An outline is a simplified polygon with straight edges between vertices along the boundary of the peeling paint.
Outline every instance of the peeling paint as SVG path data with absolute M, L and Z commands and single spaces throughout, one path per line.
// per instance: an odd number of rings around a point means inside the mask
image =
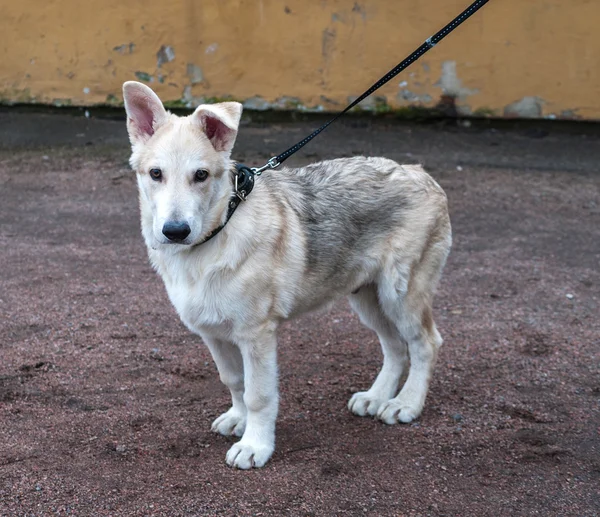
M 288 96 L 282 96 L 273 103 L 273 107 L 280 109 L 297 109 L 302 106 L 302 102 L 298 97 Z
M 186 85 L 184 88 L 182 95 L 182 101 L 186 106 L 191 107 L 196 106 L 202 103 L 199 98 L 195 98 L 192 94 L 192 89 L 191 85 Z
M 72 100 L 67 98 L 56 98 L 52 100 L 52 104 L 56 107 L 72 106 Z
M 305 111 L 337 111 L 345 106 L 347 97 L 359 92 L 389 68 L 396 50 L 401 53 L 418 34 L 429 34 L 427 26 L 446 9 L 448 2 L 412 2 L 410 16 L 403 16 L 401 4 L 387 0 L 346 0 L 306 2 L 302 0 L 235 2 L 237 27 L 228 27 L 225 2 L 136 3 L 108 0 L 85 21 L 76 0 L 62 0 L 60 9 L 55 1 L 42 10 L 31 9 L 33 2 L 10 3 L 0 19 L 5 39 L 12 44 L 0 62 L 0 103 L 25 102 L 72 104 L 82 106 L 122 104 L 121 87 L 124 80 L 135 79 L 150 85 L 164 101 L 178 107 L 228 95 L 246 102 L 247 108 Z M 594 62 L 599 42 L 592 22 L 600 13 L 600 2 L 585 2 L 585 16 L 574 16 L 582 11 L 572 3 L 562 2 L 558 9 L 539 9 L 534 2 L 507 0 L 501 13 L 483 9 L 476 22 L 465 24 L 459 37 L 441 45 L 375 94 L 386 98 L 366 101 L 358 108 L 372 112 L 403 112 L 415 108 L 453 115 L 556 117 L 560 119 L 600 119 L 600 82 Z M 544 51 L 536 54 L 535 73 L 524 73 L 525 67 L 532 65 L 530 54 L 506 51 L 526 47 L 533 39 L 543 42 Z M 570 30 L 550 37 L 544 30 L 567 18 L 572 22 Z M 21 38 L 28 30 L 38 34 L 40 38 Z M 570 69 L 561 75 L 556 72 L 567 61 Z M 526 95 L 547 101 L 522 101 Z M 94 34 L 96 45 L 88 45 L 89 34 Z M 534 16 L 537 21 L 534 28 L 527 25 Z M 257 36 L 267 29 L 269 38 Z M 82 19 L 89 30 L 81 31 Z
M 411 91 L 407 89 L 403 89 L 400 93 L 401 98 L 408 101 L 413 102 L 418 102 L 419 98 L 418 95 Z
M 377 113 L 386 113 L 391 111 L 391 107 L 389 105 L 385 96 L 379 95 L 370 95 L 359 103 L 353 110 L 360 111 L 367 111 Z M 349 104 L 355 101 L 359 96 L 350 96 L 347 100 Z
M 34 103 L 39 102 L 39 99 L 32 95 L 31 91 L 27 88 L 21 90 L 17 89 L 5 89 L 0 91 L 0 103 L 9 105 L 17 103 Z
M 181 99 L 176 101 L 172 101 L 164 103 L 165 105 L 169 105 L 173 107 L 180 107 L 195 108 L 201 104 L 209 104 L 233 101 L 242 102 L 242 101 L 231 96 L 216 97 L 204 96 L 194 96 L 192 92 L 192 85 L 186 85 L 183 90 Z
M 361 5 L 357 2 L 355 2 L 353 8 L 352 7 L 352 12 L 357 14 L 361 16 L 364 22 L 365 20 L 366 22 L 367 15 L 366 11 L 365 6 Z
M 456 61 L 447 60 L 442 63 L 442 70 L 440 80 L 433 86 L 438 86 L 442 88 L 443 93 L 443 97 L 454 99 L 454 107 L 457 114 L 463 115 L 467 115 L 471 114 L 471 109 L 468 105 L 464 103 L 467 97 L 478 93 L 478 89 L 470 89 L 462 85 L 462 83 L 457 74 L 457 70 Z
M 427 104 L 432 102 L 432 97 L 428 94 L 424 94 L 420 95 L 407 89 L 403 89 L 398 95 L 399 98 L 405 101 L 416 103 L 423 103 Z
M 340 106 L 340 103 L 334 99 L 332 99 L 323 95 L 320 96 L 320 97 L 323 102 L 328 105 L 338 107 Z
M 191 63 L 187 63 L 186 74 L 190 80 L 192 85 L 198 84 L 203 82 L 204 78 L 203 73 L 201 68 L 195 64 Z
M 504 109 L 504 117 L 521 118 L 538 118 L 542 117 L 544 100 L 538 97 L 532 96 L 528 96 L 508 105 Z
M 135 71 L 135 76 L 141 81 L 149 83 L 155 82 L 153 76 L 145 72 L 139 71 Z
M 123 55 L 132 54 L 135 48 L 135 44 L 132 42 L 113 47 L 113 51 L 118 52 L 118 53 Z
M 206 54 L 212 54 L 216 52 L 219 46 L 217 43 L 212 43 L 206 48 L 205 53 Z
M 560 114 L 560 118 L 563 119 L 572 120 L 576 120 L 581 118 L 577 113 L 578 109 L 569 109 L 565 110 L 562 110 Z
M 322 31 L 322 57 L 327 60 L 331 55 L 334 49 L 335 45 L 336 32 L 335 29 L 330 29 L 328 28 Z
M 157 59 L 157 67 L 159 68 L 165 63 L 172 62 L 175 58 L 175 52 L 173 48 L 169 46 L 162 45 L 156 55 Z
M 459 99 L 463 99 L 470 95 L 478 93 L 478 89 L 470 89 L 463 86 L 461 81 L 457 75 L 456 61 L 444 61 L 442 64 L 442 72 L 440 80 L 434 85 L 441 87 L 445 95 L 451 96 Z
M 247 109 L 259 111 L 265 111 L 271 109 L 272 107 L 271 103 L 270 103 L 263 98 L 259 96 L 255 96 L 244 101 L 243 104 L 244 109 Z
M 312 106 L 307 106 L 301 103 L 297 97 L 290 97 L 284 96 L 277 99 L 273 102 L 269 102 L 261 96 L 256 96 L 242 102 L 244 109 L 259 111 L 275 110 L 280 111 L 285 111 L 294 110 L 304 112 L 322 112 L 326 110 L 323 105 L 319 104 Z
M 479 117 L 493 117 L 497 116 L 497 114 L 495 110 L 491 108 L 487 107 L 478 107 L 473 113 L 474 116 Z

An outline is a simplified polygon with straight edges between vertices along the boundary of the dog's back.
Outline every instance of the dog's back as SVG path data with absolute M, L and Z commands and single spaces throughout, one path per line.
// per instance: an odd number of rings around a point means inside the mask
M 409 266 L 418 263 L 426 248 L 437 245 L 447 250 L 450 245 L 450 227 L 445 193 L 420 165 L 402 165 L 385 158 L 352 157 L 327 161 L 295 169 L 283 169 L 259 178 L 256 182 L 271 194 L 268 198 L 275 204 L 269 210 L 284 212 L 289 234 L 293 234 L 304 245 L 305 267 L 302 289 L 314 303 L 325 302 L 353 291 L 375 280 L 388 261 Z M 307 303 L 307 308 L 313 308 L 312 303 Z

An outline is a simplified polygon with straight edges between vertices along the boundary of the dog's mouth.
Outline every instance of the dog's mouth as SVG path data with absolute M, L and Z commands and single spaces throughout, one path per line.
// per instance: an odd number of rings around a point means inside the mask
M 186 239 L 182 240 L 174 240 L 168 239 L 163 242 L 163 243 L 169 245 L 190 245 L 191 243 L 190 241 Z
M 189 239 L 177 240 L 169 239 L 163 236 L 156 238 L 150 247 L 154 250 L 170 250 L 175 251 L 179 249 L 184 249 L 191 246 L 193 243 Z
M 192 245 L 193 243 L 186 239 L 186 240 L 175 241 L 173 240 L 165 240 L 160 243 L 162 245 L 173 248 L 182 247 L 187 247 Z

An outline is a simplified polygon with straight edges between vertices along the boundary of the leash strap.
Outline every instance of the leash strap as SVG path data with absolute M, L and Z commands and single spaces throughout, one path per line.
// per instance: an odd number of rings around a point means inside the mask
M 242 164 L 235 164 L 234 192 L 229 201 L 228 208 L 225 220 L 221 225 L 214 229 L 200 242 L 193 246 L 201 245 L 214 237 L 221 232 L 241 202 L 246 200 L 254 186 L 254 176 L 259 175 L 265 170 L 275 168 L 303 147 L 339 118 L 375 91 L 388 82 L 438 43 L 446 36 L 486 4 L 490 0 L 476 0 L 473 4 L 433 36 L 429 38 L 410 55 L 397 65 L 342 111 L 308 136 L 282 153 L 268 160 L 266 164 L 259 168 L 250 168 Z
M 472 4 L 458 16 L 433 36 L 429 38 L 411 54 L 385 75 L 360 96 L 334 117 L 305 138 L 277 156 L 272 158 L 262 167 L 252 169 L 255 174 L 259 175 L 265 170 L 270 169 L 274 169 L 303 147 L 344 114 L 389 81 L 432 48 L 451 32 L 486 4 L 490 0 L 477 0 Z

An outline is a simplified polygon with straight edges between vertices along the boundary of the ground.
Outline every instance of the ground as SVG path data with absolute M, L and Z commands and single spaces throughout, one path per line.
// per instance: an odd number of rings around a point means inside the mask
M 600 320 L 600 137 L 592 125 L 563 131 L 562 126 L 497 128 L 453 123 L 418 125 L 355 118 L 336 124 L 307 147 L 295 163 L 355 154 L 383 155 L 404 162 L 423 162 L 449 195 L 455 242 L 435 303 L 435 317 L 444 341 L 424 412 L 415 424 L 391 426 L 349 414 L 345 404 L 353 392 L 368 388 L 382 361 L 376 336 L 362 327 L 344 300 L 329 313 L 311 315 L 285 324 L 280 333 L 281 404 L 275 455 L 264 469 L 246 472 L 226 467 L 224 456 L 233 441 L 210 433 L 210 422 L 229 405 L 206 347 L 177 320 L 160 280 L 148 264 L 139 229 L 135 179 L 127 164 L 128 152 L 124 121 L 6 111 L 0 115 L 0 516 L 72 515 L 77 516 L 357 516 L 600 516 Z M 235 157 L 255 166 L 303 137 L 316 123 L 244 122 Z

